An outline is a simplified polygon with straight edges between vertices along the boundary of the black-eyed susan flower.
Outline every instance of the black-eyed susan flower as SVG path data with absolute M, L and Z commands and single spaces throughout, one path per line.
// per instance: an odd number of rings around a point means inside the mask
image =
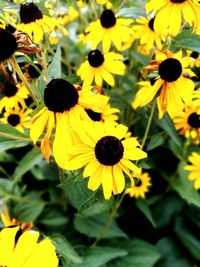
M 108 97 L 101 95 L 92 93 L 90 87 L 86 87 L 81 89 L 77 87 L 77 88 L 68 82 L 62 79 L 52 79 L 47 85 L 44 91 L 44 101 L 45 107 L 40 110 L 34 117 L 32 121 L 32 125 L 30 131 L 30 135 L 34 143 L 35 143 L 41 135 L 45 132 L 45 134 L 41 142 L 41 147 L 44 157 L 48 160 L 50 156 L 51 152 L 51 140 L 52 130 L 56 127 L 55 139 L 53 143 L 54 151 L 59 151 L 63 149 L 68 145 L 70 145 L 74 143 L 76 139 L 75 133 L 73 133 L 71 125 L 78 127 L 81 119 L 88 119 L 85 109 L 91 109 L 96 112 L 101 112 L 101 108 L 105 106 L 108 101 Z M 64 143 L 60 140 L 63 138 L 64 139 Z
M 43 40 L 43 37 L 44 33 L 45 33 L 49 34 L 58 24 L 58 23 L 55 18 L 51 18 L 47 16 L 42 14 L 41 10 L 38 8 L 36 4 L 32 3 L 25 3 L 20 5 L 20 9 L 19 13 L 21 22 L 17 27 L 18 30 L 27 33 L 34 43 L 38 44 L 39 43 Z
M 185 106 L 184 110 L 176 115 L 174 118 L 174 121 L 176 129 L 179 130 L 179 134 L 184 135 L 185 135 L 186 138 L 190 138 L 193 142 L 198 144 L 200 141 L 200 107 L 191 105 L 192 106 Z
M 128 42 L 133 32 L 132 31 L 130 27 L 130 25 L 133 21 L 132 19 L 118 18 L 116 18 L 116 17 L 112 10 L 108 9 L 105 9 L 101 15 L 100 19 L 95 22 L 93 22 L 86 28 L 86 32 L 88 33 L 85 40 L 88 42 L 91 42 L 91 46 L 92 50 L 96 48 L 97 48 L 98 44 L 102 41 L 103 49 L 104 52 L 108 52 L 110 48 L 112 43 L 114 44 L 116 48 L 120 51 L 122 48 L 122 43 L 124 43 Z
M 196 90 L 195 90 L 193 94 L 193 105 L 196 106 L 200 107 L 200 89 Z
M 137 198 L 142 197 L 140 198 L 145 198 L 146 193 L 149 191 L 149 187 L 153 184 L 151 184 L 151 179 L 148 173 L 142 173 L 142 171 L 140 167 L 138 173 L 134 174 L 133 183 L 133 185 L 129 188 L 126 189 L 126 193 L 130 195 L 130 197 L 134 197 Z
M 0 101 L 0 110 L 1 112 L 3 108 L 8 111 L 12 108 L 18 105 L 19 107 L 19 103 L 24 109 L 26 106 L 24 100 L 24 99 L 28 98 L 29 93 L 27 89 L 23 83 L 19 83 L 15 85 L 15 84 L 9 81 L 6 81 L 3 87 L 3 92 L 4 96 Z
M 86 112 L 89 117 L 92 121 L 97 121 L 101 122 L 110 121 L 116 121 L 118 118 L 117 112 L 118 114 L 120 111 L 119 109 L 110 107 L 110 106 L 108 103 L 102 110 L 102 112 L 94 112 L 93 110 L 89 109 L 85 109 Z
M 157 71 L 158 77 L 149 81 L 143 81 L 138 83 L 141 87 L 137 93 L 133 102 L 133 108 L 141 107 L 146 105 L 156 98 L 159 111 L 159 118 L 161 118 L 166 110 L 172 118 L 178 113 L 182 111 L 185 103 L 188 105 L 190 105 L 192 101 L 192 96 L 194 89 L 194 82 L 188 78 L 195 75 L 188 67 L 188 58 L 182 58 L 182 52 L 180 51 L 174 54 L 167 50 L 167 51 L 157 53 L 155 61 L 147 67 L 147 69 Z
M 39 232 L 31 230 L 23 232 L 19 226 L 15 227 L 11 227 L 5 228 L 0 232 L 0 266 L 5 266 L 9 267 L 13 266 L 22 267 L 29 267 L 33 266 L 42 267 L 46 266 L 51 267 L 58 267 L 58 257 L 57 259 L 55 248 L 49 238 L 46 238 L 38 242 L 39 236 Z
M 188 176 L 188 179 L 192 181 L 194 181 L 194 187 L 196 190 L 200 189 L 200 154 L 196 152 L 192 152 L 192 153 L 188 158 L 188 160 L 190 164 L 185 166 L 184 169 L 190 172 Z
M 125 71 L 125 65 L 121 62 L 123 58 L 122 55 L 112 52 L 107 53 L 103 53 L 96 49 L 89 52 L 87 59 L 84 63 L 82 63 L 77 72 L 77 75 L 83 80 L 85 85 L 91 85 L 94 81 L 96 85 L 101 86 L 102 86 L 103 80 L 107 82 L 110 86 L 114 86 L 115 82 L 114 78 L 112 74 L 123 75 Z
M 104 123 L 97 122 L 92 124 L 88 122 L 82 123 L 82 127 L 79 127 L 79 131 L 78 131 L 81 143 L 70 147 L 65 151 L 54 153 L 55 159 L 62 169 L 75 170 L 84 167 L 83 176 L 84 178 L 89 177 L 88 188 L 94 191 L 102 184 L 105 199 L 109 199 L 111 197 L 112 193 L 117 194 L 121 193 L 125 187 L 125 180 L 123 172 L 127 174 L 132 180 L 131 172 L 138 172 L 138 167 L 130 161 L 133 160 L 137 160 L 147 157 L 146 153 L 142 151 L 138 142 L 135 137 L 131 137 L 127 132 L 128 128 L 126 126 L 109 121 Z
M 155 17 L 151 18 L 150 18 L 141 17 L 136 20 L 136 23 L 132 28 L 134 32 L 134 39 L 139 39 L 139 42 L 141 46 L 144 46 L 144 49 L 150 52 L 150 50 L 156 47 L 160 50 L 162 49 L 163 43 L 166 39 L 166 35 L 162 35 L 154 31 L 154 23 Z
M 196 51 L 187 51 L 187 54 L 189 58 L 189 61 L 190 67 L 195 67 L 199 68 L 200 66 L 200 54 Z
M 24 132 L 24 128 L 30 128 L 30 121 L 31 119 L 30 114 L 32 111 L 32 109 L 30 109 L 20 108 L 17 104 L 15 107 L 8 110 L 3 113 L 3 117 L 0 119 L 0 123 L 1 122 L 5 124 L 9 124 L 19 131 L 22 132 Z
M 174 37 L 179 32 L 182 22 L 183 18 L 188 24 L 196 29 L 200 24 L 200 7 L 196 0 L 195 1 L 191 0 L 164 0 L 160 1 L 154 0 L 149 0 L 146 4 L 146 9 L 148 13 L 152 11 L 156 11 L 156 16 L 154 24 L 155 31 L 161 34 L 165 35 L 166 31 L 167 30 L 169 34 L 173 35 Z

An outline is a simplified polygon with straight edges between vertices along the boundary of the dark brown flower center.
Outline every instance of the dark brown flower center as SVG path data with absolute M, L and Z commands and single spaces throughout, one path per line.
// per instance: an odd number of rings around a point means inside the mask
M 149 28 L 154 32 L 154 22 L 155 18 L 154 18 L 150 19 L 150 21 L 148 23 Z
M 28 73 L 31 78 L 38 78 L 40 76 L 40 72 L 32 65 L 29 65 L 27 71 L 28 69 Z M 39 64 L 35 64 L 38 69 L 41 70 L 42 70 L 42 66 Z
M 33 3 L 24 3 L 26 4 L 21 4 L 19 13 L 21 22 L 25 24 L 27 24 L 43 18 L 43 15 L 39 8 Z
M 110 28 L 114 26 L 116 24 L 116 20 L 115 15 L 112 10 L 108 9 L 104 11 L 103 12 L 101 15 L 100 20 L 102 27 L 106 28 Z
M 116 164 L 121 160 L 123 156 L 124 148 L 121 141 L 117 138 L 113 136 L 105 136 L 98 141 L 95 147 L 95 151 L 96 159 L 102 164 L 108 166 L 112 166 Z
M 20 116 L 17 114 L 10 114 L 7 119 L 8 123 L 13 126 L 15 127 L 16 126 L 20 123 Z
M 182 73 L 182 66 L 179 60 L 178 60 L 174 58 L 169 58 L 161 62 L 160 66 L 159 64 L 158 72 L 161 78 L 166 81 L 168 82 L 172 82 L 176 81 L 181 75 Z
M 78 103 L 78 100 L 79 96 L 77 91 L 75 87 L 71 84 L 63 79 L 52 79 L 47 85 L 44 92 L 44 101 L 46 106 L 50 111 L 57 112 L 64 112 L 65 110 L 69 110 L 68 111 Z
M 102 53 L 98 50 L 97 49 L 90 51 L 90 53 L 88 55 L 88 61 L 91 66 L 96 68 L 102 65 L 104 61 L 104 57 Z
M 16 85 L 10 82 L 6 82 L 5 86 L 4 87 L 4 92 L 5 96 L 10 97 L 11 97 L 15 96 L 18 91 L 18 89 Z
M 191 127 L 196 128 L 200 128 L 200 115 L 194 112 L 195 113 L 191 113 L 188 118 L 188 123 Z
M 133 178 L 134 180 L 134 184 L 136 187 L 140 187 L 142 184 L 142 183 L 141 179 L 135 177 Z
M 12 33 L 4 29 L 0 28 L 0 61 L 2 61 L 9 58 L 15 52 L 17 48 L 17 43 L 15 38 L 12 34 Z
M 93 110 L 89 109 L 85 109 L 86 112 L 91 119 L 91 120 L 96 121 L 101 121 L 101 113 L 95 112 Z
M 182 3 L 186 1 L 187 0 L 169 0 L 173 3 Z
M 190 54 L 190 58 L 191 57 L 195 59 L 197 59 L 199 55 L 199 53 L 195 51 L 194 51 Z

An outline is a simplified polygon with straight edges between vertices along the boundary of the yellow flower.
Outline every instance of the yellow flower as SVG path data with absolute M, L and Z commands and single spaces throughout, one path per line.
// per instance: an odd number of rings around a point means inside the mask
M 200 104 L 200 89 L 196 90 L 195 90 L 193 94 L 193 104 L 194 106 L 198 106 L 199 108 Z
M 115 114 L 120 112 L 120 110 L 116 108 L 111 108 L 109 104 L 107 104 L 102 110 L 102 112 L 95 112 L 90 109 L 85 109 L 86 112 L 89 117 L 92 121 L 97 121 L 101 122 L 110 121 L 116 121 L 118 119 L 118 115 Z
M 200 141 L 200 105 L 199 107 L 191 105 L 192 106 L 188 106 L 186 105 L 183 111 L 179 113 L 174 117 L 174 121 L 176 129 L 179 130 L 179 134 L 187 136 L 186 137 L 186 138 L 190 138 L 192 139 L 194 143 L 198 144 Z
M 5 96 L 0 100 L 0 110 L 1 112 L 4 107 L 6 111 L 8 111 L 12 108 L 18 105 L 19 107 L 19 103 L 24 109 L 26 106 L 24 100 L 24 99 L 28 98 L 28 96 L 29 94 L 27 89 L 23 83 L 18 83 L 16 86 L 15 84 L 8 81 L 7 80 L 3 88 L 3 92 Z
M 110 1 L 106 0 L 96 0 L 96 3 L 100 5 L 105 5 L 107 9 L 113 8 L 112 7 L 112 3 Z
M 137 198 L 142 197 L 140 198 L 145 198 L 145 194 L 149 191 L 149 187 L 153 184 L 151 184 L 151 179 L 148 173 L 142 173 L 142 171 L 143 170 L 139 169 L 138 173 L 134 174 L 134 181 L 133 185 L 129 188 L 126 189 L 126 193 L 130 195 L 130 197 L 134 197 Z
M 196 190 L 200 189 L 200 154 L 195 152 L 191 152 L 193 153 L 188 157 L 188 159 L 191 164 L 184 167 L 185 170 L 190 171 L 190 173 L 188 177 L 189 180 L 194 181 L 194 187 Z
M 80 120 L 88 119 L 85 109 L 91 109 L 96 112 L 101 112 L 102 108 L 107 104 L 108 97 L 101 95 L 92 93 L 90 87 L 86 87 L 82 89 L 78 88 L 76 89 L 73 85 L 62 79 L 52 79 L 47 85 L 44 92 L 44 99 L 45 107 L 40 110 L 34 117 L 32 123 L 30 131 L 30 135 L 34 143 L 36 142 L 43 132 L 46 132 L 41 142 L 41 148 L 44 156 L 48 161 L 51 153 L 51 138 L 54 127 L 56 127 L 55 140 L 53 141 L 54 151 L 59 151 L 63 149 L 66 145 L 72 144 L 78 140 L 77 135 L 72 131 L 71 124 L 76 125 L 76 127 L 79 127 Z M 62 144 L 61 140 L 64 135 L 64 140 Z
M 192 95 L 195 87 L 193 82 L 188 78 L 195 75 L 188 67 L 188 58 L 182 58 L 182 52 L 180 51 L 177 53 L 173 54 L 169 51 L 164 51 L 156 54 L 156 60 L 145 69 L 151 70 L 158 71 L 158 77 L 149 81 L 145 81 L 139 82 L 141 89 L 137 93 L 133 102 L 133 108 L 141 107 L 146 105 L 152 101 L 156 96 L 159 113 L 159 118 L 161 118 L 166 110 L 172 118 L 179 112 L 183 110 L 184 106 L 184 102 L 188 105 L 190 105 L 192 101 Z
M 112 43 L 114 44 L 118 51 L 122 49 L 122 43 L 127 42 L 128 42 L 133 32 L 132 31 L 129 26 L 133 21 L 132 19 L 116 18 L 115 15 L 112 10 L 108 9 L 105 9 L 101 15 L 100 19 L 95 22 L 91 23 L 86 29 L 87 34 L 86 38 L 87 42 L 91 42 L 91 46 L 92 50 L 96 48 L 97 48 L 98 44 L 102 41 L 103 49 L 104 52 L 108 52 L 110 48 Z
M 165 35 L 161 35 L 155 32 L 154 29 L 154 23 L 155 17 L 153 18 L 149 18 L 141 17 L 136 20 L 136 22 L 137 24 L 132 27 L 132 28 L 134 32 L 134 39 L 139 39 L 139 41 L 140 45 L 144 46 L 147 51 L 150 52 L 150 50 L 156 47 L 161 50 L 164 42 L 166 38 Z
M 157 11 L 154 24 L 155 31 L 161 34 L 165 35 L 167 30 L 169 34 L 173 35 L 173 36 L 177 35 L 180 29 L 182 21 L 182 17 L 191 26 L 192 26 L 196 29 L 200 24 L 200 7 L 197 1 L 189 0 L 149 0 L 146 4 L 146 9 L 148 13 L 152 11 Z
M 39 232 L 34 231 L 32 230 L 23 232 L 19 226 L 9 228 L 4 228 L 0 233 L 0 266 L 14 267 L 31 267 L 33 266 L 42 267 L 46 266 L 51 267 L 58 267 L 58 259 L 56 255 L 55 248 L 49 238 L 46 238 L 39 242 L 38 241 L 39 236 Z
M 146 153 L 140 149 L 140 146 L 135 137 L 131 137 L 127 132 L 128 128 L 126 126 L 109 121 L 105 121 L 105 123 L 101 123 L 97 122 L 92 124 L 88 122 L 82 123 L 82 127 L 79 127 L 78 133 L 81 140 L 81 143 L 67 148 L 66 150 L 61 153 L 58 151 L 54 153 L 55 159 L 62 169 L 75 170 L 84 167 L 83 176 L 84 178 L 89 177 L 88 188 L 94 191 L 102 184 L 105 199 L 109 199 L 112 193 L 117 194 L 121 193 L 125 187 L 125 180 L 123 172 L 127 174 L 132 179 L 130 171 L 134 173 L 138 171 L 138 167 L 130 161 L 133 160 L 137 160 L 147 157 Z
M 26 32 L 29 36 L 36 44 L 40 43 L 43 39 L 44 32 L 45 33 L 51 33 L 52 31 L 58 24 L 57 20 L 55 18 L 51 18 L 47 16 L 43 15 L 39 8 L 33 3 L 24 3 L 26 4 L 21 4 L 19 13 L 21 22 L 22 23 L 17 26 L 18 31 Z
M 8 110 L 3 113 L 3 118 L 0 119 L 0 122 L 7 124 L 9 124 L 19 131 L 22 132 L 24 132 L 24 128 L 30 128 L 31 124 L 30 123 L 31 117 L 29 116 L 32 111 L 32 109 L 30 109 L 20 108 L 18 105 L 13 108 Z
M 101 86 L 102 86 L 103 80 L 105 80 L 110 86 L 114 86 L 115 82 L 115 81 L 112 74 L 114 74 L 123 75 L 125 71 L 125 65 L 120 61 L 123 59 L 122 55 L 112 52 L 107 53 L 103 54 L 98 50 L 96 49 L 89 52 L 87 60 L 83 63 L 82 63 L 77 72 L 77 76 L 78 74 L 84 82 L 85 85 L 91 85 L 95 80 L 96 85 Z
M 189 58 L 188 61 L 189 59 L 189 63 L 190 67 L 195 67 L 199 68 L 200 66 L 200 56 L 198 52 L 194 51 L 187 51 L 187 54 Z

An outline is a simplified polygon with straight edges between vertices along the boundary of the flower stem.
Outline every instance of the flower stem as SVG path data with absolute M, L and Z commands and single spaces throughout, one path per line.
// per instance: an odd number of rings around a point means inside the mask
M 115 206 L 114 206 L 108 219 L 107 222 L 103 228 L 99 235 L 96 239 L 94 243 L 93 242 L 92 247 L 96 246 L 100 241 L 106 234 L 112 224 L 114 219 L 116 215 L 116 213 L 122 202 L 126 193 L 126 191 L 125 189 L 123 193 L 116 202 Z
M 141 148 L 142 149 L 143 149 L 147 139 L 149 132 L 151 124 L 153 117 L 153 116 L 155 109 L 155 103 L 156 105 L 155 100 L 152 105 L 150 114 L 147 125 L 144 136 L 142 141 Z
M 29 92 L 30 95 L 37 106 L 39 105 L 39 103 L 36 98 L 33 92 L 28 83 L 26 78 L 22 72 L 21 69 L 18 64 L 15 58 L 13 56 L 14 63 L 14 67 L 19 77 L 22 81 L 26 87 Z

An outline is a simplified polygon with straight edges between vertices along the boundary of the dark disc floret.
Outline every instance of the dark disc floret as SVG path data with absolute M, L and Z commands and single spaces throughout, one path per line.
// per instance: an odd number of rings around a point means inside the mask
M 114 26 L 116 23 L 116 19 L 115 15 L 112 10 L 108 9 L 106 9 L 106 11 L 105 9 L 101 15 L 100 20 L 102 27 L 106 28 L 110 28 Z
M 16 126 L 20 123 L 20 116 L 17 114 L 10 114 L 7 119 L 8 123 L 13 126 L 15 127 Z
M 43 15 L 39 8 L 33 3 L 24 3 L 26 4 L 21 4 L 19 13 L 21 22 L 25 24 L 27 24 L 43 18 Z
M 135 177 L 133 178 L 134 180 L 134 186 L 139 187 L 143 184 L 142 183 L 141 179 Z
M 13 55 L 17 48 L 17 43 L 15 38 L 12 34 L 12 33 L 4 29 L 0 28 L 0 61 L 2 61 L 9 58 L 9 57 Z
M 152 17 L 148 23 L 149 28 L 153 31 L 154 31 L 154 26 L 155 16 L 153 19 Z
M 179 60 L 178 60 L 174 58 L 169 58 L 161 62 L 159 66 L 158 71 L 159 74 L 162 79 L 168 82 L 173 82 L 175 81 L 181 76 L 182 72 L 182 66 Z
M 194 112 L 190 114 L 188 118 L 188 123 L 191 127 L 196 128 L 200 128 L 200 115 Z
M 199 53 L 195 51 L 194 51 L 190 54 L 190 58 L 191 57 L 195 59 L 197 59 L 199 55 Z
M 15 96 L 18 91 L 18 88 L 15 84 L 8 81 L 7 81 L 4 86 L 4 91 L 3 91 L 5 96 L 10 97 L 11 97 Z
M 90 51 L 88 55 L 88 60 L 89 64 L 93 67 L 97 67 L 96 68 L 102 65 L 104 61 L 104 57 L 102 53 L 98 50 L 96 49 L 91 51 Z
M 40 76 L 40 72 L 37 70 L 36 69 L 33 65 L 29 65 L 27 69 L 28 73 L 31 78 L 38 78 Z M 39 64 L 35 64 L 38 69 L 41 70 L 42 70 L 42 66 Z
M 187 0 L 169 0 L 173 3 L 182 3 L 186 1 Z
M 79 96 L 77 91 L 75 87 L 71 84 L 63 79 L 52 79 L 47 85 L 44 92 L 44 101 L 46 106 L 50 111 L 57 112 L 64 112 L 65 110 L 69 110 L 68 111 L 78 103 L 78 98 Z
M 97 160 L 102 164 L 108 166 L 112 166 L 116 164 L 122 159 L 124 151 L 124 148 L 121 141 L 117 138 L 113 136 L 106 136 L 102 138 L 96 143 L 95 150 L 95 155 Z
M 86 112 L 91 119 L 91 120 L 96 121 L 101 121 L 101 113 L 95 112 L 93 110 L 89 109 L 85 109 Z

